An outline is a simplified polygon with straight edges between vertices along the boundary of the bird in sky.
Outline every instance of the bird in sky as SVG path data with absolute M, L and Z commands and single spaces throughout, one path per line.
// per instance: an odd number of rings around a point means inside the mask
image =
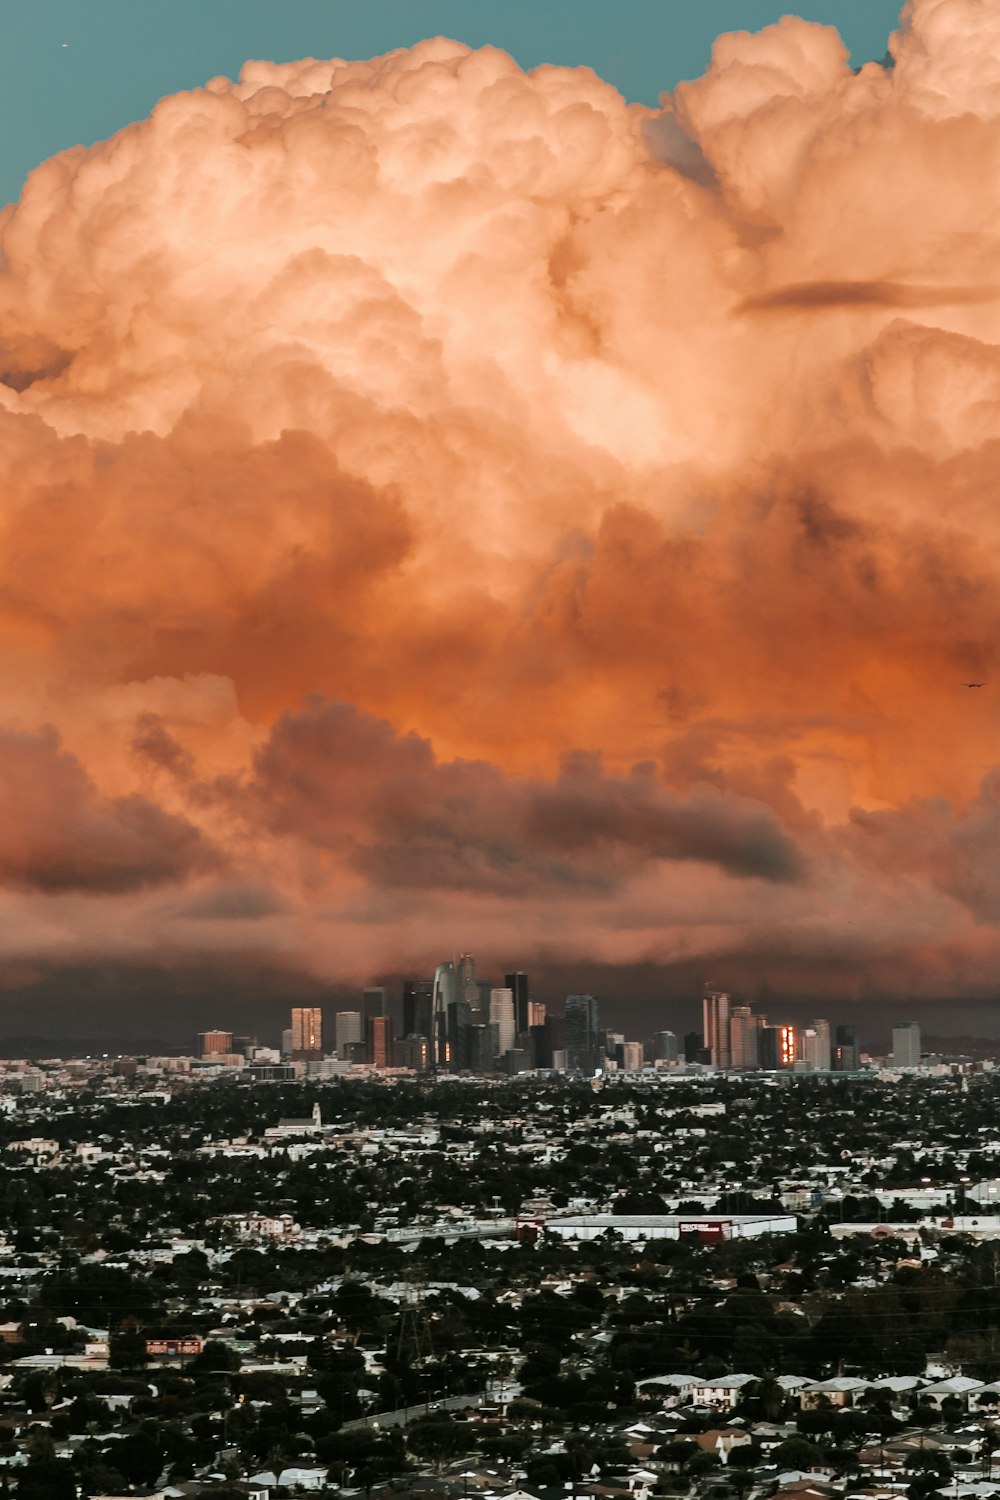
M 969 689 L 982 688 L 988 684 L 984 681 L 979 682 L 967 682 L 959 684 Z

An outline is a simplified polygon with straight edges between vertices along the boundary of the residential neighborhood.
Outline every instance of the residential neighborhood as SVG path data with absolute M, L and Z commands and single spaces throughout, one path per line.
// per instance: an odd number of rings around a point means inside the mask
M 914 1077 L 436 1078 L 390 1074 L 308 1081 L 193 1078 L 139 1058 L 39 1062 L 38 1086 L 22 1092 L 23 1063 L 0 1064 L 3 1236 L 0 1242 L 0 1493 L 21 1496 L 376 1494 L 530 1496 L 802 1497 L 1000 1494 L 1000 1222 L 993 1212 L 1000 1150 L 1000 1083 L 988 1067 Z

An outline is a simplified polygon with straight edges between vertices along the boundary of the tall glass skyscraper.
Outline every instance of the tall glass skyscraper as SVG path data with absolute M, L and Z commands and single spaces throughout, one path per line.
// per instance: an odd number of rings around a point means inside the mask
M 525 973 L 518 971 L 506 973 L 504 980 L 505 986 L 511 990 L 514 999 L 515 1021 L 516 1032 L 519 1036 L 526 1032 L 530 1025 L 529 1010 L 528 977 Z
M 568 1069 L 589 1072 L 600 1066 L 600 1053 L 598 1040 L 599 1026 L 598 1000 L 592 994 L 567 995 L 565 1015 L 565 1040 Z
M 307 1052 L 322 1055 L 322 1011 L 320 1007 L 297 1007 L 291 1009 L 291 1049 L 293 1053 Z

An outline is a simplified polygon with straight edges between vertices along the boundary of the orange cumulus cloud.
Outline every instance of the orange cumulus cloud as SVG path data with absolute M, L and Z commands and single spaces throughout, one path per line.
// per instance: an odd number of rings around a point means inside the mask
M 473 945 L 495 963 L 701 964 L 738 985 L 768 979 L 810 993 L 827 963 L 847 992 L 868 982 L 917 994 L 988 994 L 1000 948 L 1000 916 L 988 867 L 996 827 L 995 746 L 1000 720 L 1000 530 L 994 498 L 1000 460 L 1000 35 L 971 0 L 909 0 L 891 46 L 894 65 L 851 69 L 836 32 L 798 20 L 718 39 L 708 72 L 650 109 L 630 105 L 590 71 L 544 67 L 525 73 L 506 54 L 438 39 L 367 62 L 248 63 L 241 76 L 172 97 L 109 141 L 43 162 L 0 222 L 0 793 L 10 811 L 0 835 L 0 921 L 15 965 L 260 956 L 323 981 L 366 979 Z

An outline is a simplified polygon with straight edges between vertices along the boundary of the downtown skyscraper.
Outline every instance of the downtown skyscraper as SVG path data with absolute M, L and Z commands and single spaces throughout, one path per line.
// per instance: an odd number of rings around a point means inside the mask
M 600 1063 L 598 1002 L 595 996 L 589 994 L 567 995 L 565 1007 L 565 1048 L 568 1069 L 589 1072 L 598 1067 Z
M 290 1050 L 293 1055 L 307 1053 L 322 1056 L 322 1009 L 318 1007 L 296 1007 L 291 1009 L 290 1026 Z
M 712 1067 L 727 1071 L 732 1065 L 731 1030 L 731 1001 L 728 993 L 706 988 L 703 994 L 703 1028 L 704 1046 L 710 1054 Z

